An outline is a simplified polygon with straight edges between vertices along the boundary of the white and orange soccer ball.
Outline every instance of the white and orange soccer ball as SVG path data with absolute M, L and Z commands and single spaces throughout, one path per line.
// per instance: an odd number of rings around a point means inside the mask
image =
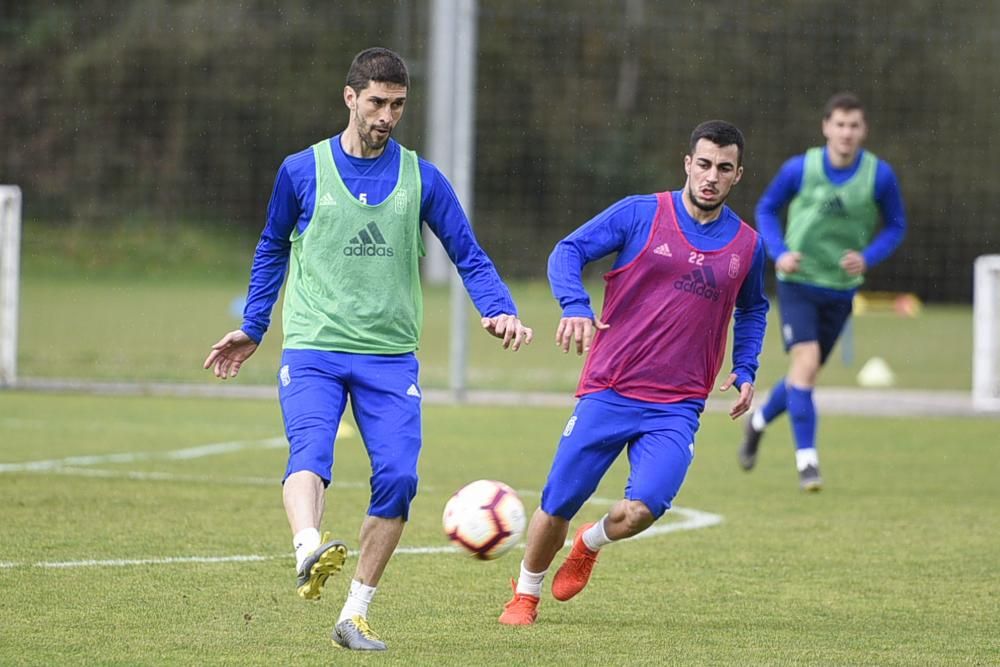
M 482 560 L 496 559 L 518 544 L 524 532 L 526 521 L 524 506 L 514 490 L 504 483 L 491 480 L 477 480 L 459 489 L 446 503 L 443 515 L 443 525 L 445 533 L 452 542 L 466 550 L 473 556 Z

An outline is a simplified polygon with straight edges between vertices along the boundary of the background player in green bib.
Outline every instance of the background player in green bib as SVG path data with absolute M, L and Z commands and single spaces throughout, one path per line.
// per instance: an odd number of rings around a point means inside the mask
M 854 293 L 863 282 L 865 273 L 892 253 L 905 236 L 906 223 L 897 180 L 889 165 L 861 147 L 868 130 L 861 100 L 851 93 L 837 93 L 826 103 L 822 125 L 826 146 L 813 148 L 787 161 L 764 193 L 756 208 L 756 221 L 770 259 L 775 261 L 783 340 L 790 357 L 789 371 L 772 389 L 765 405 L 750 414 L 738 456 L 741 466 L 748 471 L 754 467 L 764 427 L 787 410 L 796 446 L 796 460 L 801 489 L 814 492 L 822 487 L 816 443 L 817 419 L 812 393 L 820 371 L 850 315 Z M 783 236 L 779 214 L 788 204 L 787 227 Z
M 510 292 L 477 242 L 465 214 L 448 181 L 437 168 L 389 138 L 403 111 L 409 86 L 406 64 L 389 49 L 373 48 L 358 53 L 349 70 L 343 96 L 350 118 L 345 131 L 286 158 L 279 170 L 268 208 L 268 219 L 255 253 L 243 324 L 214 345 L 204 364 L 223 380 L 235 376 L 263 338 L 287 270 L 288 277 L 283 308 L 284 347 L 278 376 L 280 401 L 290 450 L 283 486 L 283 498 L 296 550 L 298 595 L 317 600 L 328 576 L 342 568 L 347 552 L 345 544 L 319 532 L 325 505 L 325 488 L 332 479 L 335 435 L 348 398 L 372 465 L 370 504 L 360 532 L 360 552 L 350 591 L 332 635 L 339 646 L 360 650 L 384 650 L 387 646 L 372 630 L 366 615 L 376 587 L 401 536 L 417 486 L 416 464 L 421 446 L 420 392 L 416 357 L 423 316 L 418 260 L 423 254 L 420 225 L 423 220 L 444 245 L 482 319 L 482 327 L 513 351 L 532 340 L 532 330 L 520 323 Z

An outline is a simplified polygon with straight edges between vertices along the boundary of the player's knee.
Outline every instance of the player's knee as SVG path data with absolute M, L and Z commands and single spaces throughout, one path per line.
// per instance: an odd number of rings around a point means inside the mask
M 539 522 L 544 526 L 547 531 L 564 529 L 567 526 L 570 520 L 562 516 L 550 513 L 540 506 L 531 519 L 532 523 Z
M 547 486 L 543 490 L 540 507 L 543 513 L 554 520 L 560 519 L 568 521 L 574 517 L 591 494 L 583 490 L 572 493 L 565 493 L 566 489 L 563 489 L 564 493 L 558 494 L 551 491 Z
M 799 344 L 793 347 L 791 367 L 788 374 L 788 379 L 791 384 L 802 386 L 814 386 L 822 363 L 825 360 L 818 345 L 814 342 Z
M 328 485 L 334 461 L 333 441 L 334 433 L 320 429 L 315 429 L 289 435 L 290 448 L 286 476 L 301 471 L 310 471 L 320 476 Z
M 387 468 L 372 476 L 371 485 L 372 494 L 369 514 L 386 518 L 402 517 L 407 518 L 410 505 L 417 492 L 418 478 L 415 471 L 396 468 Z
M 632 535 L 637 534 L 652 525 L 655 521 L 657 517 L 647 504 L 640 500 L 631 500 L 625 502 L 624 509 L 624 513 L 625 527 L 627 532 Z

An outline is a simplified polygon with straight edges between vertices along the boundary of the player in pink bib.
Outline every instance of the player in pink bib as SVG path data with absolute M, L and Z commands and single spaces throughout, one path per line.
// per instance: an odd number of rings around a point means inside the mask
M 569 524 L 623 449 L 627 452 L 631 470 L 622 498 L 599 520 L 578 529 L 569 555 L 552 580 L 552 596 L 565 602 L 585 588 L 601 547 L 644 531 L 669 509 L 693 458 L 700 415 L 723 362 L 729 324 L 733 321 L 733 367 L 719 390 L 736 387 L 740 394 L 729 414 L 734 420 L 749 410 L 769 305 L 763 289 L 765 255 L 759 235 L 725 205 L 726 197 L 742 175 L 743 136 L 739 129 L 725 121 L 708 121 L 695 128 L 684 164 L 688 179 L 682 190 L 624 198 L 560 241 L 549 259 L 549 281 L 563 311 L 555 341 L 566 352 L 574 345 L 578 354 L 588 353 L 576 394 L 580 399 L 563 431 L 540 503 L 529 525 L 526 550 L 513 596 L 499 619 L 505 625 L 530 625 L 535 621 L 544 576 L 568 534 Z M 614 267 L 607 275 L 602 317 L 595 317 L 581 277 L 584 265 L 615 253 Z

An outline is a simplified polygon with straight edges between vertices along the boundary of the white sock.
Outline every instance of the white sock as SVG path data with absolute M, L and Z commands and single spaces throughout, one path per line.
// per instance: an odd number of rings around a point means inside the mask
M 797 468 L 800 472 L 810 465 L 818 468 L 818 454 L 815 448 L 796 449 L 796 460 Z
M 752 428 L 757 432 L 762 432 L 766 426 L 766 422 L 760 409 L 756 409 L 752 414 L 750 423 Z
M 368 586 L 356 580 L 352 580 L 349 595 L 337 621 L 339 623 L 356 615 L 360 615 L 363 618 L 367 618 L 367 611 L 376 591 L 376 587 Z
M 523 559 L 520 566 L 520 574 L 515 591 L 519 594 L 528 595 L 540 598 L 542 583 L 547 571 L 547 570 L 537 573 L 530 572 L 525 567 Z
M 305 559 L 319 547 L 321 538 L 317 528 L 306 528 L 295 534 L 293 538 L 293 546 L 295 551 L 296 563 L 296 571 L 300 572 Z
M 585 546 L 592 551 L 597 551 L 602 547 L 613 542 L 607 535 L 604 529 L 604 522 L 608 515 L 607 514 L 582 534 L 582 540 Z

